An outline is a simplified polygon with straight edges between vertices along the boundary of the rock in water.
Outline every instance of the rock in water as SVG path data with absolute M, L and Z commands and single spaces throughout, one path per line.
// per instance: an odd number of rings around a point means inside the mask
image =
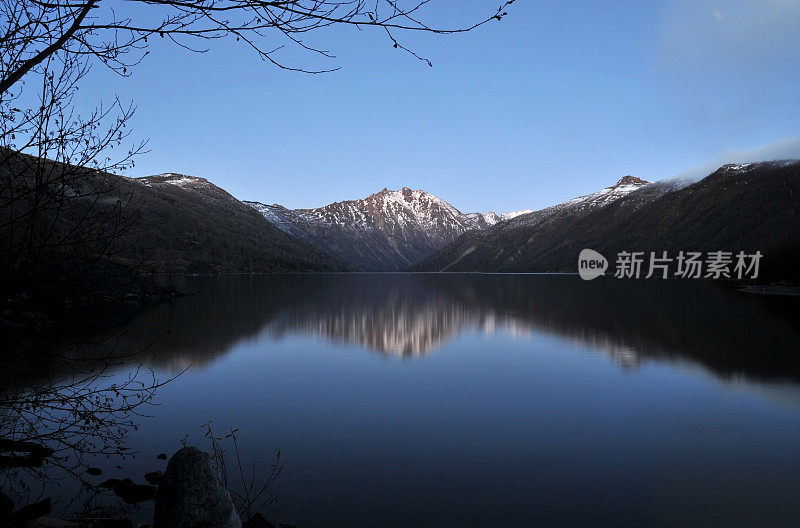
M 224 486 L 220 476 L 212 464 L 209 455 L 193 447 L 185 447 L 175 453 L 169 461 L 166 470 L 157 490 L 154 520 L 154 528 L 241 528 L 241 522 L 228 492 Z

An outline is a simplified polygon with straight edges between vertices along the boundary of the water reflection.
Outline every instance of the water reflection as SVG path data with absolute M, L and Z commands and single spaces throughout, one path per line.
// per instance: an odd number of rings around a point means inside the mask
M 681 359 L 699 362 L 724 377 L 739 375 L 762 378 L 800 380 L 800 361 L 797 357 L 800 329 L 796 322 L 800 298 L 753 296 L 717 284 L 680 281 L 639 281 L 631 284 L 612 280 L 585 282 L 573 276 L 422 274 L 351 274 L 343 275 L 300 275 L 226 276 L 210 279 L 189 279 L 185 287 L 196 293 L 156 308 L 133 321 L 125 335 L 135 348 L 155 340 L 148 352 L 151 361 L 158 366 L 175 369 L 208 363 L 244 339 L 281 339 L 292 334 L 308 334 L 334 342 L 362 346 L 382 355 L 408 358 L 424 356 L 465 331 L 514 334 L 523 337 L 539 332 L 556 335 L 608 355 L 627 368 L 634 368 L 646 358 Z
M 800 482 L 800 412 L 798 299 L 752 296 L 710 283 L 584 281 L 572 276 L 355 274 L 343 275 L 226 276 L 186 282 L 195 294 L 145 313 L 126 329 L 124 348 L 133 349 L 152 343 L 143 362 L 162 376 L 191 364 L 195 366 L 160 393 L 153 414 L 129 440 L 141 454 L 125 468 L 137 476 L 149 471 L 156 454 L 165 451 L 206 422 L 242 428 L 244 460 L 259 467 L 271 462 L 272 448 L 281 448 L 290 467 L 276 488 L 286 520 L 300 526 L 591 526 L 601 518 L 616 526 L 788 526 L 800 516 L 795 490 Z M 103 466 L 110 476 L 123 477 L 113 466 Z

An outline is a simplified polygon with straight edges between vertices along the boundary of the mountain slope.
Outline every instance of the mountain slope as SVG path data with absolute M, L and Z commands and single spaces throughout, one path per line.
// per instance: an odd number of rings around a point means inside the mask
M 800 161 L 783 161 L 724 166 L 699 182 L 683 187 L 676 183 L 664 182 L 642 186 L 606 204 L 599 195 L 590 200 L 572 201 L 507 222 L 503 222 L 484 232 L 467 233 L 439 251 L 411 267 L 411 271 L 440 271 L 575 272 L 578 253 L 584 248 L 594 248 L 612 261 L 619 251 L 749 251 L 762 250 L 796 233 L 800 224 Z
M 621 198 L 652 184 L 644 180 L 629 175 L 620 179 L 616 184 L 591 194 L 577 197 L 557 205 L 533 212 L 510 218 L 507 224 L 507 228 L 533 227 L 540 226 L 565 216 L 576 216 L 604 207 Z
M 138 218 L 130 230 L 122 235 L 117 245 L 123 256 L 134 261 L 145 261 L 145 267 L 168 270 L 183 270 L 191 261 L 200 261 L 208 264 L 218 271 L 230 272 L 303 271 L 320 271 L 345 270 L 350 268 L 311 244 L 287 234 L 270 223 L 261 215 L 222 189 L 202 178 L 168 173 L 160 175 L 126 180 L 126 187 L 122 192 L 130 195 L 129 209 L 138 212 Z
M 612 261 L 619 251 L 750 251 L 761 250 L 795 233 L 800 222 L 800 179 L 798 175 L 799 162 L 767 162 L 744 165 L 726 165 L 699 182 L 684 187 L 668 182 L 646 185 L 600 207 L 586 209 L 555 206 L 547 215 L 540 211 L 514 221 L 501 223 L 482 233 L 467 233 L 439 251 L 411 267 L 411 271 L 440 271 L 575 272 L 579 250 L 586 248 L 596 249 Z
M 412 190 L 405 187 L 397 191 L 385 189 L 366 198 L 333 203 L 320 208 L 290 210 L 279 205 L 267 205 L 257 202 L 244 202 L 258 211 L 273 224 L 287 233 L 303 238 L 343 260 L 368 271 L 400 271 L 453 240 L 457 236 L 470 230 L 483 229 L 495 224 L 500 218 L 494 213 L 475 213 L 466 215 L 445 201 L 423 190 Z
M 630 176 L 625 176 L 613 185 L 591 194 L 578 197 L 563 203 L 540 210 L 507 214 L 497 223 L 481 233 L 476 232 L 463 235 L 449 245 L 410 267 L 409 271 L 494 271 L 487 262 L 490 258 L 482 256 L 480 251 L 476 254 L 476 250 L 486 247 L 491 253 L 491 242 L 496 237 L 502 238 L 507 233 L 522 230 L 540 230 L 568 219 L 581 217 L 596 209 L 602 208 L 617 200 L 634 195 L 632 200 L 636 202 L 647 201 L 664 193 L 672 187 L 659 182 L 652 183 Z
M 472 222 L 476 229 L 485 229 L 492 226 L 501 221 L 501 217 L 491 211 L 483 213 L 469 213 L 465 216 Z M 504 215 L 509 213 L 503 213 Z

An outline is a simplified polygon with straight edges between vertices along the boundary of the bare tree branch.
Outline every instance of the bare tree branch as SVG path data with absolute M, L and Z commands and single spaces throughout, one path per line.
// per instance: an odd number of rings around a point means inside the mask
M 393 46 L 405 50 L 426 63 L 431 63 L 397 41 L 391 31 L 406 31 L 451 34 L 470 31 L 493 20 L 500 20 L 507 14 L 506 9 L 515 0 L 506 0 L 494 11 L 474 22 L 460 27 L 431 25 L 420 15 L 433 0 L 376 0 L 370 3 L 365 0 L 128 0 L 123 5 L 128 15 L 118 18 L 112 0 L 65 1 L 5 0 L 0 4 L 0 20 L 5 48 L 0 63 L 0 97 L 47 57 L 59 52 L 77 56 L 91 56 L 123 76 L 148 53 L 149 37 L 168 38 L 180 46 L 203 52 L 180 39 L 204 41 L 232 38 L 250 48 L 262 59 L 284 69 L 316 73 L 334 70 L 338 68 L 313 69 L 284 63 L 276 57 L 276 52 L 284 47 L 275 38 L 284 38 L 301 49 L 331 59 L 330 52 L 303 42 L 300 35 L 330 26 L 349 26 L 380 29 L 388 35 Z

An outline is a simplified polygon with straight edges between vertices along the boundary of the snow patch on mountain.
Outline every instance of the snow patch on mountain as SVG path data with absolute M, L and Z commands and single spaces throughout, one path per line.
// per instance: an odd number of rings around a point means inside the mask
M 511 220 L 509 226 L 527 226 L 538 225 L 557 214 L 582 212 L 591 209 L 604 207 L 615 201 L 653 183 L 628 175 L 619 180 L 616 184 L 591 194 L 580 196 L 551 207 L 521 215 Z
M 170 188 L 181 189 L 177 193 L 185 192 L 190 193 L 193 199 L 199 200 L 220 207 L 235 207 L 249 212 L 249 208 L 226 191 L 203 178 L 176 173 L 165 173 L 136 179 L 131 180 L 147 187 L 155 188 L 174 193 Z
M 505 212 L 500 215 L 501 220 L 507 221 L 520 216 L 533 212 L 533 210 L 529 209 L 520 210 L 509 212 Z
M 245 204 L 253 208 L 260 213 L 271 223 L 283 231 L 292 235 L 304 238 L 310 235 L 299 226 L 294 212 L 278 204 L 269 205 L 258 202 L 250 201 L 244 201 Z
M 156 175 L 133 179 L 143 185 L 150 187 L 157 185 L 172 185 L 183 188 L 208 187 L 214 185 L 204 178 L 185 175 L 177 173 L 164 173 Z
M 562 205 L 570 207 L 587 208 L 602 207 L 642 187 L 651 183 L 647 181 L 628 175 L 619 180 L 615 185 L 608 187 L 594 193 L 569 200 Z
M 475 229 L 485 229 L 498 223 L 502 219 L 495 213 L 491 211 L 483 213 L 470 213 L 466 215 L 467 219 L 471 222 Z

